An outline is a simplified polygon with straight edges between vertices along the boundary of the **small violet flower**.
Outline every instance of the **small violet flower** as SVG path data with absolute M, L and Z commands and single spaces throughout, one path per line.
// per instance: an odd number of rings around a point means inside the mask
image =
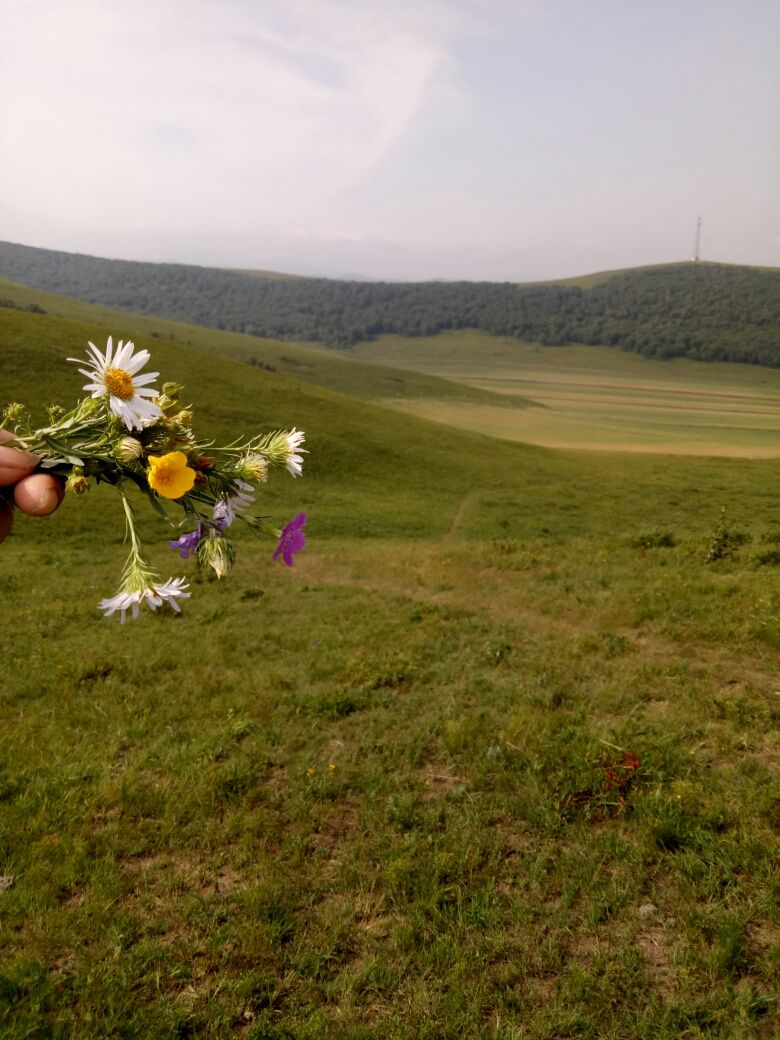
M 196 551 L 202 535 L 202 526 L 200 523 L 194 531 L 182 535 L 177 540 L 169 541 L 168 544 L 171 548 L 179 552 L 182 559 L 187 559 L 191 553 Z
M 281 555 L 285 564 L 290 568 L 293 564 L 293 556 L 305 547 L 305 535 L 302 529 L 306 524 L 307 516 L 305 512 L 299 514 L 286 524 L 280 534 L 278 545 L 271 558 L 275 560 Z
M 237 491 L 231 496 L 222 496 L 216 503 L 212 512 L 212 518 L 214 526 L 221 530 L 231 526 L 237 512 L 242 512 L 255 502 L 252 485 L 240 479 L 235 482 Z

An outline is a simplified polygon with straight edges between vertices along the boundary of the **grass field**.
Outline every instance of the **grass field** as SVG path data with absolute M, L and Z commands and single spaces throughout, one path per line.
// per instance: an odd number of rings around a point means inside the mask
M 745 457 L 780 457 L 780 371 L 756 366 L 702 363 L 682 359 L 663 361 L 606 348 L 586 347 L 544 347 L 507 340 L 471 330 L 422 339 L 387 337 L 354 348 L 357 359 L 391 364 L 442 377 L 472 387 L 531 401 L 541 407 L 510 412 L 494 406 L 492 402 L 462 402 L 414 398 L 394 403 L 397 408 L 429 419 L 501 438 L 551 447 Z
M 780 683 L 780 515 L 776 461 L 556 451 L 495 440 L 435 425 L 198 349 L 189 330 L 176 339 L 143 337 L 123 314 L 111 330 L 151 349 L 155 368 L 187 385 L 199 428 L 216 436 L 295 423 L 308 433 L 304 478 L 270 484 L 266 511 L 285 518 L 306 507 L 311 540 L 292 571 L 270 566 L 268 543 L 240 534 L 237 567 L 221 584 L 199 579 L 164 546 L 170 532 L 155 518 L 145 525 L 162 571 L 191 574 L 194 594 L 180 618 L 149 615 L 123 629 L 99 617 L 94 604 L 113 591 L 123 557 L 122 528 L 111 489 L 97 487 L 44 522 L 21 518 L 0 552 L 3 666 L 0 724 L 0 1033 L 9 1039 L 204 1038 L 378 1040 L 437 1038 L 773 1040 L 779 1027 L 780 933 L 777 862 Z M 82 319 L 0 311 L 4 398 L 70 401 L 81 381 L 64 356 L 78 356 L 97 332 Z
M 289 376 L 301 382 L 337 390 L 362 399 L 391 401 L 395 398 L 442 399 L 520 409 L 530 406 L 520 395 L 509 396 L 467 386 L 463 383 L 390 366 L 376 366 L 340 356 L 337 352 L 292 342 L 280 342 L 171 321 L 161 318 L 123 313 L 0 280 L 0 301 L 8 300 L 24 313 L 0 306 L 0 313 L 5 337 L 28 336 L 29 316 L 23 309 L 31 306 L 43 309 L 46 313 L 36 315 L 35 342 L 48 343 L 51 339 L 50 330 L 60 330 L 64 319 L 82 337 L 100 338 L 112 333 L 153 344 L 157 341 L 178 343 L 179 347 L 194 348 L 238 361 L 265 372 Z

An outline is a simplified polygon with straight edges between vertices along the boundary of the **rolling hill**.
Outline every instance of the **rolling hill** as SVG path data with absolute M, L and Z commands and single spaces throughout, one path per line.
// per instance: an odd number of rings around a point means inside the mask
M 295 424 L 306 429 L 308 439 L 315 442 L 307 468 L 317 480 L 320 502 L 328 500 L 330 485 L 335 513 L 321 509 L 319 522 L 328 530 L 373 536 L 419 532 L 446 526 L 446 502 L 452 496 L 453 505 L 479 479 L 503 482 L 502 473 L 526 470 L 525 459 L 536 458 L 528 477 L 543 461 L 537 450 L 500 445 L 489 448 L 490 442 L 466 433 L 443 435 L 440 427 L 411 418 L 401 418 L 358 399 L 232 359 L 207 352 L 191 343 L 197 329 L 179 325 L 179 340 L 166 330 L 166 338 L 153 339 L 144 327 L 148 319 L 105 313 L 109 330 L 148 346 L 164 378 L 180 381 L 195 404 L 198 424 L 209 436 L 233 439 L 237 434 Z M 96 339 L 96 324 L 57 315 L 0 307 L 0 345 L 3 360 L 1 384 L 3 403 L 18 400 L 36 409 L 42 420 L 44 404 L 66 403 L 79 397 L 82 378 L 66 358 L 83 356 L 88 339 Z M 351 370 L 354 363 L 323 355 L 319 372 L 323 383 L 331 371 Z M 383 385 L 382 370 L 365 363 L 365 378 L 373 380 L 371 393 Z M 438 390 L 437 382 L 420 382 L 412 372 L 408 386 Z M 453 475 L 450 491 L 432 477 L 439 472 Z M 267 490 L 269 508 L 278 505 L 278 482 Z M 388 469 L 398 472 L 398 482 L 387 480 Z M 303 505 L 307 504 L 309 482 L 305 482 Z M 354 506 L 359 499 L 364 505 L 359 511 Z M 347 378 L 348 387 L 360 381 Z M 360 393 L 369 395 L 364 383 Z
M 373 283 L 304 278 L 282 278 L 177 264 L 153 264 L 95 258 L 0 242 L 0 274 L 7 279 L 103 305 L 272 338 L 316 341 L 333 345 L 350 345 L 388 333 L 416 336 L 469 327 L 548 345 L 575 343 L 612 346 L 660 358 L 685 356 L 701 360 L 725 360 L 780 366 L 780 271 L 722 264 L 686 263 L 607 273 L 585 280 L 522 286 L 509 283 Z
M 780 452 L 776 418 L 780 410 L 780 372 L 766 367 L 722 362 L 705 364 L 686 358 L 662 360 L 602 347 L 571 346 L 551 349 L 475 330 L 442 333 L 431 337 L 386 336 L 342 350 L 278 341 L 116 311 L 0 280 L 0 312 L 8 323 L 27 317 L 63 317 L 115 336 L 132 337 L 147 344 L 174 342 L 238 361 L 264 374 L 279 374 L 475 432 L 541 446 L 710 455 L 774 457 Z
M 416 398 L 446 399 L 511 408 L 528 408 L 532 403 L 519 396 L 512 398 L 442 378 L 391 366 L 380 367 L 304 344 L 267 339 L 117 311 L 16 284 L 0 279 L 0 313 L 11 326 L 14 315 L 35 314 L 68 319 L 92 327 L 103 327 L 107 333 L 150 340 L 174 340 L 188 347 L 195 347 L 239 361 L 265 372 L 281 374 L 370 400 L 401 398 L 412 400 Z

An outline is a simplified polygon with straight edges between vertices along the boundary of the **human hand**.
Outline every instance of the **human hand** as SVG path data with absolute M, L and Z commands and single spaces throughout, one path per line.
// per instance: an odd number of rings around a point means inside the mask
M 40 461 L 34 454 L 13 448 L 0 446 L 0 487 L 13 487 L 13 504 L 26 513 L 33 516 L 44 516 L 53 512 L 60 504 L 64 495 L 64 485 L 60 479 L 50 474 L 35 471 Z M 13 509 L 7 501 L 0 499 L 0 543 L 6 538 L 11 529 L 13 520 Z M 7 431 L 0 430 L 0 441 L 13 440 L 13 435 Z

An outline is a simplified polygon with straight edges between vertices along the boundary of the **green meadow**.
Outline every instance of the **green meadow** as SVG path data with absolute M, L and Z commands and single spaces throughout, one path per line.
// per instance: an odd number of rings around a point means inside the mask
M 463 401 L 415 396 L 396 402 L 397 408 L 432 420 L 500 438 L 556 448 L 764 458 L 780 458 L 780 371 L 759 366 L 695 361 L 688 359 L 659 360 L 604 347 L 542 347 L 469 330 L 421 339 L 389 336 L 353 348 L 356 359 L 398 366 L 504 396 L 508 401 L 523 400 L 524 410 L 508 410 L 488 401 Z
M 149 614 L 123 626 L 100 617 L 95 604 L 115 591 L 124 557 L 122 514 L 112 488 L 95 487 L 43 521 L 20 517 L 0 553 L 3 664 L 0 724 L 0 1037 L 69 1040 L 164 1038 L 399 1040 L 453 1038 L 639 1040 L 770 1040 L 778 1035 L 779 943 L 777 841 L 780 818 L 780 510 L 777 459 L 721 452 L 684 455 L 555 449 L 424 420 L 398 399 L 451 409 L 490 408 L 534 426 L 552 407 L 538 396 L 548 359 L 556 358 L 560 380 L 591 388 L 601 377 L 573 347 L 539 352 L 493 340 L 498 355 L 468 369 L 467 334 L 446 339 L 449 363 L 436 364 L 434 342 L 359 345 L 352 357 L 106 311 L 4 284 L 0 295 L 47 314 L 0 307 L 1 398 L 39 405 L 76 399 L 83 379 L 66 360 L 110 332 L 151 350 L 154 370 L 185 384 L 198 431 L 220 438 L 291 425 L 305 429 L 308 455 L 299 481 L 278 474 L 259 505 L 279 522 L 306 509 L 308 545 L 291 570 L 271 564 L 272 543 L 240 530 L 236 567 L 223 582 L 210 581 L 166 548 L 171 529 L 139 504 L 152 559 L 164 575 L 187 574 L 193 591 L 181 616 Z M 662 383 L 665 402 L 689 385 L 719 417 L 726 393 L 772 399 L 779 373 L 765 369 L 648 362 L 609 371 L 638 413 L 645 384 Z M 708 443 L 730 444 L 724 418 Z
M 456 401 L 519 409 L 531 406 L 519 395 L 508 396 L 468 386 L 461 382 L 387 365 L 378 366 L 343 357 L 337 352 L 309 344 L 276 341 L 141 315 L 130 315 L 0 280 L 0 309 L 6 336 L 26 337 L 28 329 L 16 310 L 2 308 L 2 300 L 9 300 L 17 309 L 39 308 L 46 319 L 36 326 L 36 336 L 46 343 L 46 330 L 53 329 L 52 342 L 56 343 L 59 318 L 81 325 L 80 335 L 94 339 L 114 333 L 117 327 L 153 347 L 158 340 L 175 342 L 181 347 L 193 347 L 237 361 L 273 374 L 286 375 L 297 380 L 373 401 L 413 398 Z

